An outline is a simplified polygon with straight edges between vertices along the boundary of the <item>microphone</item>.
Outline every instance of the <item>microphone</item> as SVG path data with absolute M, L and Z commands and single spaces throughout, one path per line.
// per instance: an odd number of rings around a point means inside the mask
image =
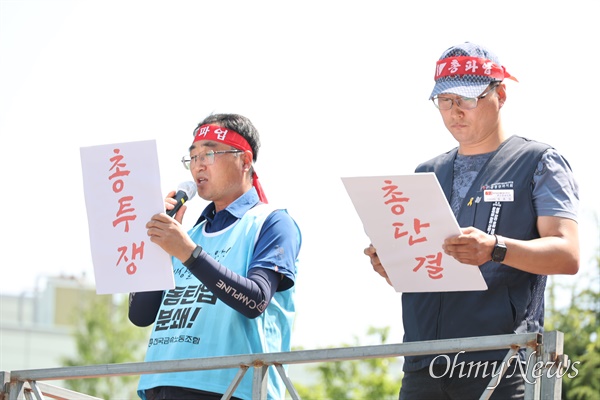
M 172 210 L 167 211 L 167 215 L 173 217 L 176 213 L 186 201 L 188 201 L 196 195 L 197 191 L 197 187 L 194 181 L 188 181 L 180 184 L 178 188 L 177 192 L 174 198 L 177 202 Z

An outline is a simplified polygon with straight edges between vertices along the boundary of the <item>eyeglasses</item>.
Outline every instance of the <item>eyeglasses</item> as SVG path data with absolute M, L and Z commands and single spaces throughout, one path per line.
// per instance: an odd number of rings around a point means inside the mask
M 441 110 L 450 110 L 455 102 L 459 108 L 464 110 L 468 110 L 476 108 L 478 104 L 478 100 L 483 99 L 497 87 L 500 83 L 495 83 L 486 90 L 479 96 L 475 98 L 463 97 L 462 96 L 457 98 L 441 97 L 437 96 L 432 99 L 433 102 L 436 107 Z
M 212 150 L 192 156 L 183 156 L 181 161 L 185 169 L 189 170 L 191 165 L 198 163 L 200 165 L 205 166 L 214 164 L 216 155 L 229 153 L 232 154 L 243 153 L 243 150 L 231 150 L 213 151 Z

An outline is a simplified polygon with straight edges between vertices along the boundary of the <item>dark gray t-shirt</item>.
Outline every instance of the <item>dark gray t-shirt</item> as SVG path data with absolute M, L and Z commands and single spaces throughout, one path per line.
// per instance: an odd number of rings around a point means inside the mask
M 579 194 L 578 185 L 572 172 L 566 160 L 554 149 L 549 149 L 543 154 L 534 174 L 533 198 L 534 208 L 538 216 L 554 216 L 568 218 L 577 221 L 577 215 L 579 204 Z M 454 174 L 451 198 L 451 205 L 453 212 L 457 216 L 466 194 L 480 170 L 494 152 L 469 156 L 457 154 L 454 164 Z

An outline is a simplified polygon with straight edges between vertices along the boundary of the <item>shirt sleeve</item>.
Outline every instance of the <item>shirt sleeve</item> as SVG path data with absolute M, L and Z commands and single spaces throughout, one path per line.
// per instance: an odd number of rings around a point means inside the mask
M 577 221 L 579 204 L 579 191 L 578 184 L 568 162 L 554 149 L 548 149 L 543 155 L 536 168 L 533 180 L 533 199 L 534 207 L 538 216 L 554 216 L 571 219 Z
M 263 225 L 255 246 L 254 256 L 248 269 L 257 268 L 265 268 L 273 270 L 283 275 L 283 279 L 279 285 L 278 291 L 283 291 L 291 288 L 294 284 L 297 272 L 297 264 L 296 264 L 302 241 L 301 234 L 299 227 L 286 210 L 281 209 L 273 212 L 268 216 Z

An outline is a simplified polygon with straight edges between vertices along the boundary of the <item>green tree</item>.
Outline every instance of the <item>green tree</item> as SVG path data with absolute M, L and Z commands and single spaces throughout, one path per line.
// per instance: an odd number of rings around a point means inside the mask
M 321 377 L 316 384 L 306 386 L 301 384 L 293 384 L 303 400 L 341 400 L 374 399 L 383 400 L 390 399 L 397 399 L 401 382 L 401 372 L 393 373 L 391 368 L 400 364 L 397 358 L 377 358 L 373 359 L 340 361 L 336 362 L 320 363 L 308 369 Z M 380 344 L 386 344 L 389 333 L 389 327 L 383 328 L 370 327 L 367 332 L 368 336 L 374 336 L 378 337 Z M 356 338 L 355 343 L 351 345 L 344 344 L 342 347 L 360 346 Z
M 114 302 L 113 296 L 104 296 L 92 295 L 82 299 L 80 310 L 74 320 L 77 356 L 70 358 L 63 358 L 62 362 L 66 366 L 76 366 L 136 362 L 143 359 L 150 328 L 141 329 L 130 323 L 127 316 L 128 310 L 128 298 L 124 297 Z M 137 398 L 136 389 L 139 376 L 132 375 L 116 377 L 75 379 L 65 381 L 65 386 L 72 390 L 101 398 L 114 400 L 118 399 L 129 400 Z
M 548 293 L 548 306 L 547 311 L 548 317 L 545 324 L 545 330 L 557 330 L 564 333 L 564 352 L 569 358 L 569 366 L 563 378 L 562 399 L 569 400 L 600 400 L 600 346 L 600 257 L 597 253 L 590 276 L 581 276 L 576 283 L 566 285 L 557 283 L 555 277 L 551 277 Z M 558 291 L 568 293 L 569 301 L 567 306 L 560 307 L 556 305 Z

